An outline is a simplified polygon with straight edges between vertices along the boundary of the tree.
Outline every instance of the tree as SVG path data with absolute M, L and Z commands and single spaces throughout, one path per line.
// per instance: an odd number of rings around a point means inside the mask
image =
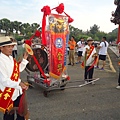
M 2 30 L 5 31 L 5 35 L 8 35 L 10 24 L 10 20 L 6 19 L 8 18 L 3 18 L 2 20 L 1 18 Z
M 98 36 L 98 40 L 99 42 L 102 38 L 103 37 L 107 35 L 107 33 L 100 31 L 96 33 L 97 38 Z M 97 40 L 97 39 L 96 38 L 96 40 Z
M 9 35 L 13 34 L 14 28 L 14 22 L 10 22 L 9 31 Z
M 39 26 L 39 24 L 35 23 L 33 23 L 32 25 L 31 23 L 32 31 L 30 32 L 34 33 L 35 31 Z
M 99 28 L 101 27 L 99 27 L 95 24 L 91 27 L 90 28 L 90 33 L 94 35 L 98 32 L 99 32 Z
M 19 28 L 22 23 L 17 21 L 14 21 L 13 24 L 15 30 L 18 35 Z
M 1 34 L 2 26 L 2 20 L 0 20 L 0 32 Z

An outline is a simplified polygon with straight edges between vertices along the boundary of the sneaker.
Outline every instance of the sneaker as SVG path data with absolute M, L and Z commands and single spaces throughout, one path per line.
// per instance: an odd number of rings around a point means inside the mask
M 70 63 L 67 65 L 71 65 L 71 63 Z
M 95 82 L 94 81 L 90 84 L 95 85 Z
M 100 67 L 100 70 L 104 70 L 103 66 L 101 69 Z
M 85 84 L 88 84 L 88 81 L 85 81 Z
M 74 66 L 74 63 L 71 65 Z
M 96 69 L 99 69 L 99 67 L 97 66 L 93 67 Z
M 120 89 L 120 86 L 118 86 L 115 88 Z

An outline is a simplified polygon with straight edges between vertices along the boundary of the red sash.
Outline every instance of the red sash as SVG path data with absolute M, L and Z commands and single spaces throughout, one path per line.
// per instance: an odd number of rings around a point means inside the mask
M 84 68 L 87 60 L 90 56 L 93 50 L 94 50 L 94 46 L 90 46 L 89 53 L 87 51 L 85 54 L 85 60 L 81 63 L 81 67 Z M 88 55 L 87 56 L 87 54 L 88 54 Z
M 2 92 L 0 89 L 0 111 L 5 113 L 6 110 L 10 111 L 10 110 L 13 106 L 12 96 L 14 92 L 15 89 L 13 88 L 6 87 L 4 91 Z M 16 81 L 17 83 L 19 76 L 19 65 L 14 59 L 14 65 L 13 72 L 10 79 L 13 81 Z

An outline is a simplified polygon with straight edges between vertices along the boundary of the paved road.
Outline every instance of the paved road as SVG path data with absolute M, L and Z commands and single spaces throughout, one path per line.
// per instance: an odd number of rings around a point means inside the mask
M 119 115 L 120 107 L 120 91 L 115 88 L 117 84 L 118 72 L 118 67 L 117 63 L 118 59 L 117 59 L 115 54 L 109 49 L 108 52 L 112 62 L 112 64 L 116 72 L 111 69 L 109 59 L 107 60 L 107 64 L 105 70 L 106 71 L 95 70 L 94 76 L 95 78 L 99 77 L 100 79 L 101 80 L 97 81 L 95 85 L 88 85 L 84 87 L 81 88 L 67 89 L 63 91 L 51 91 L 47 99 L 44 97 L 40 88 L 36 87 L 35 89 L 29 89 L 27 93 L 28 93 L 28 99 L 29 103 L 30 115 L 31 120 L 120 120 L 120 113 Z M 78 84 L 82 84 L 83 82 L 83 72 L 84 74 L 83 68 L 82 70 L 78 64 L 74 66 L 68 66 L 68 72 L 71 78 L 71 81 L 77 80 L 81 80 L 80 83 L 76 83 L 73 85 Z M 26 79 L 25 72 L 24 72 L 21 77 L 25 80 Z M 0 120 L 2 120 L 2 115 L 0 112 Z M 66 85 L 69 86 L 69 84 Z

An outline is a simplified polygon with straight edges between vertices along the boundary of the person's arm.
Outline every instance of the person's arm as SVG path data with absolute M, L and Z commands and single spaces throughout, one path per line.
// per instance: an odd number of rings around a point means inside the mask
M 98 49 L 102 48 L 103 45 L 101 41 L 100 45 L 97 46 Z
M 21 73 L 24 69 L 25 69 L 27 64 L 28 64 L 27 57 L 28 57 L 28 53 L 25 52 L 22 62 L 20 64 L 20 69 L 19 69 Z
M 80 42 L 79 42 L 76 44 L 77 48 L 81 48 Z
M 84 47 L 82 54 L 83 58 L 85 55 L 86 51 L 86 47 Z

